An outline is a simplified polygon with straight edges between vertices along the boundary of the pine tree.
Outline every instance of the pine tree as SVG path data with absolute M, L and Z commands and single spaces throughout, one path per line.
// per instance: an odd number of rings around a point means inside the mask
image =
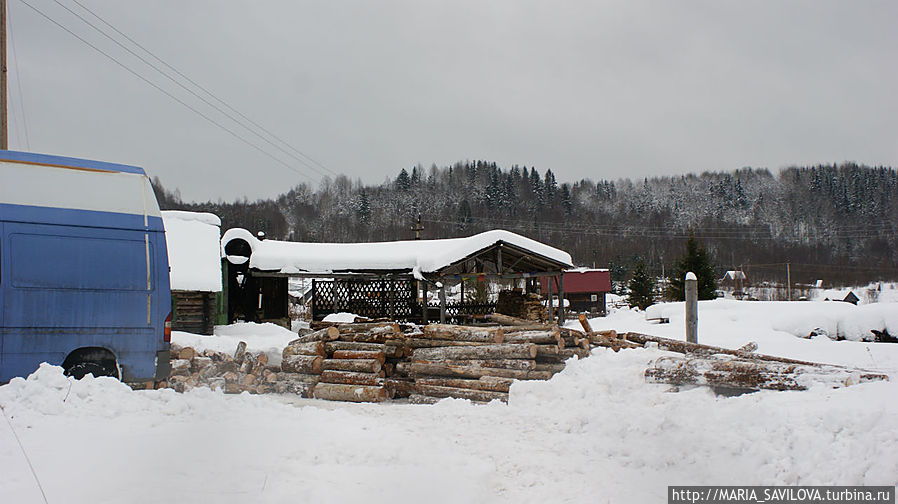
M 654 302 L 653 296 L 654 288 L 654 280 L 648 273 L 644 262 L 641 259 L 636 262 L 630 279 L 628 283 L 628 305 L 631 307 L 638 307 L 644 310 Z
M 698 300 L 716 299 L 716 281 L 713 267 L 706 251 L 695 237 L 694 233 L 690 231 L 685 253 L 676 263 L 673 274 L 669 279 L 668 297 L 673 301 L 685 301 L 685 275 L 689 272 L 695 273 L 697 277 Z

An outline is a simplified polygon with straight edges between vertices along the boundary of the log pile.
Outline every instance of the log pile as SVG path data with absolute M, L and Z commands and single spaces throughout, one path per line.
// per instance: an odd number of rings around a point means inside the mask
M 409 397 L 410 403 L 433 403 L 447 397 L 467 399 L 476 402 L 507 401 L 510 384 L 515 380 L 547 380 L 564 368 L 564 360 L 574 355 L 585 356 L 588 352 L 588 341 L 571 331 L 547 324 L 534 324 L 530 321 L 494 314 L 490 319 L 519 324 L 494 327 L 473 327 L 432 324 L 424 327 L 422 332 L 407 336 L 406 345 L 413 349 L 410 364 L 401 367 L 414 379 L 414 391 Z

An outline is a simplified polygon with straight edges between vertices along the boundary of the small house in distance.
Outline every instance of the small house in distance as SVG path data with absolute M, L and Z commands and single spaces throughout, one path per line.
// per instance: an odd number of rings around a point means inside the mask
M 212 335 L 215 323 L 227 323 L 223 320 L 218 320 L 223 301 L 220 250 L 220 219 L 213 214 L 181 211 L 163 211 L 162 215 L 164 223 L 170 268 L 172 309 L 172 329 L 197 334 Z
M 737 299 L 742 299 L 746 294 L 745 290 L 747 285 L 747 278 L 744 272 L 740 270 L 728 270 L 725 274 L 719 281 L 718 283 L 721 289 L 732 294 L 733 297 Z
M 548 278 L 541 279 L 541 292 L 545 295 L 551 291 L 558 295 L 559 287 L 563 287 L 564 298 L 568 301 L 570 312 L 586 312 L 604 316 L 606 312 L 606 294 L 611 292 L 610 270 L 606 269 L 577 268 L 565 270 L 562 285 L 551 285 Z

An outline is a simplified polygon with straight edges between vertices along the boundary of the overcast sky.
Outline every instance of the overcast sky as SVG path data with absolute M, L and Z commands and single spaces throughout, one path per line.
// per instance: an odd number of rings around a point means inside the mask
M 888 1 L 542 1 L 372 1 L 76 0 L 233 107 L 321 164 L 298 162 L 221 115 L 91 29 L 52 0 L 24 0 L 172 94 L 285 163 L 290 169 L 213 125 L 71 36 L 18 0 L 8 0 L 15 53 L 10 50 L 11 148 L 141 165 L 188 200 L 274 197 L 302 181 L 318 184 L 323 174 L 340 173 L 376 184 L 404 169 L 476 158 L 553 170 L 560 181 L 647 176 L 845 161 L 898 166 L 898 2 Z M 60 2 L 113 33 L 71 0 Z M 24 142 L 23 107 L 29 143 Z

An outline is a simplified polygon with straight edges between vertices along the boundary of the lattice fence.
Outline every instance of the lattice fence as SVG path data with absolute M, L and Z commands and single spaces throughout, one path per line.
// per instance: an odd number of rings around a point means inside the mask
M 314 320 L 320 320 L 330 313 L 347 312 L 370 318 L 385 317 L 400 320 L 409 319 L 420 316 L 420 307 L 417 302 L 415 292 L 415 282 L 411 280 L 399 279 L 360 280 L 355 279 L 338 279 L 329 281 L 313 280 L 312 314 Z

